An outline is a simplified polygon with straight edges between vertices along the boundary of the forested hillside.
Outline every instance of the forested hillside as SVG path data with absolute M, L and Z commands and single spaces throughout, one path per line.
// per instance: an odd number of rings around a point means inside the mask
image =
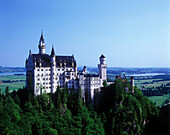
M 33 96 L 31 89 L 21 89 L 16 92 L 9 93 L 9 89 L 7 87 L 5 91 L 6 94 L 0 94 L 0 134 L 4 135 L 8 134 L 17 135 L 55 135 L 59 134 L 64 135 L 77 135 L 84 134 L 88 135 L 93 134 L 100 135 L 123 135 L 144 134 L 149 135 L 154 134 L 168 134 L 168 113 L 167 111 L 168 105 L 166 109 L 158 109 L 148 98 L 143 96 L 141 90 L 135 87 L 134 93 L 131 92 L 131 86 L 128 81 L 124 81 L 116 79 L 114 84 L 104 88 L 99 96 L 100 97 L 95 107 L 88 105 L 84 104 L 81 99 L 81 94 L 80 90 L 74 90 L 68 91 L 68 88 L 62 89 L 58 89 L 56 93 L 45 94 L 38 96 Z M 128 92 L 123 89 L 126 87 L 130 88 Z

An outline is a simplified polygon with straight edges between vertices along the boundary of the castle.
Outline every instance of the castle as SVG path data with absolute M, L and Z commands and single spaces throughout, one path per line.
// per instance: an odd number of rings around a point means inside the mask
M 98 64 L 98 66 L 99 74 L 89 74 L 88 75 L 86 66 L 85 65 L 82 71 L 77 71 L 77 66 L 76 61 L 74 55 L 70 56 L 61 56 L 55 55 L 54 47 L 52 47 L 51 53 L 50 55 L 45 53 L 45 49 L 46 47 L 43 36 L 42 32 L 40 38 L 38 47 L 39 49 L 39 53 L 37 54 L 32 54 L 30 50 L 29 55 L 27 60 L 26 58 L 26 87 L 30 86 L 30 84 L 34 91 L 34 95 L 39 95 L 45 92 L 48 93 L 52 92 L 52 93 L 56 92 L 56 91 L 58 87 L 63 88 L 67 85 L 68 89 L 81 89 L 82 97 L 83 101 L 86 102 L 88 101 L 92 103 L 94 102 L 94 95 L 96 91 L 100 91 L 100 88 L 103 87 L 103 82 L 108 80 L 107 79 L 107 64 L 105 63 L 106 59 L 105 55 L 101 55 L 99 59 L 100 60 L 100 64 Z

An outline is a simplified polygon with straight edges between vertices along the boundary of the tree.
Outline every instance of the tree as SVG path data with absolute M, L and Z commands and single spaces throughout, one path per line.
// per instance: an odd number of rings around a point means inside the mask
M 10 94 L 9 91 L 9 87 L 7 86 L 5 90 L 5 94 L 8 96 Z
M 15 103 L 19 105 L 20 107 L 20 99 L 18 95 L 15 95 L 14 99 Z
M 103 82 L 103 86 L 105 87 L 109 86 L 107 84 L 107 81 L 105 79 Z
M 59 108 L 61 104 L 61 98 L 60 91 L 57 91 L 57 96 L 56 103 L 56 107 Z

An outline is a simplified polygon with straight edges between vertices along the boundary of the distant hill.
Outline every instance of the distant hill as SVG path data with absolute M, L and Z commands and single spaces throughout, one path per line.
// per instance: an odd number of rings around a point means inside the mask
M 120 75 L 119 74 L 123 75 L 124 73 L 125 75 L 132 74 L 142 74 L 155 73 L 159 73 L 170 74 L 170 68 L 131 68 L 127 67 L 129 68 L 125 67 L 109 67 L 107 68 L 107 72 L 108 76 L 110 74 Z M 91 73 L 91 72 L 98 73 L 98 68 L 91 67 L 87 67 L 87 71 Z
M 25 67 L 4 67 L 0 66 L 0 73 L 6 73 L 19 72 L 25 72 L 26 71 Z
M 110 74 L 135 74 L 133 73 L 138 74 L 153 73 L 161 73 L 170 74 L 170 68 L 131 68 L 127 67 L 129 68 L 125 67 L 108 67 L 107 69 L 107 73 Z M 0 66 L 0 73 L 5 73 L 20 72 L 25 72 L 26 70 L 26 68 L 24 67 L 4 67 Z M 98 73 L 98 68 L 96 67 L 91 67 L 87 66 L 87 71 L 90 73 Z M 79 66 L 78 69 L 79 70 L 83 70 L 83 66 Z

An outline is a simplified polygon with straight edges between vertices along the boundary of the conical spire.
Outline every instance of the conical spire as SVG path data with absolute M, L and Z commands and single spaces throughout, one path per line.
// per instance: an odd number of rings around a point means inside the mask
M 52 46 L 51 56 L 55 56 L 54 47 Z
M 41 30 L 41 35 L 38 47 L 39 47 L 39 54 L 45 54 L 45 45 L 43 36 L 43 32 Z
M 29 55 L 31 55 L 31 48 L 29 51 Z
M 42 30 L 41 33 L 40 42 L 44 43 L 43 32 Z

